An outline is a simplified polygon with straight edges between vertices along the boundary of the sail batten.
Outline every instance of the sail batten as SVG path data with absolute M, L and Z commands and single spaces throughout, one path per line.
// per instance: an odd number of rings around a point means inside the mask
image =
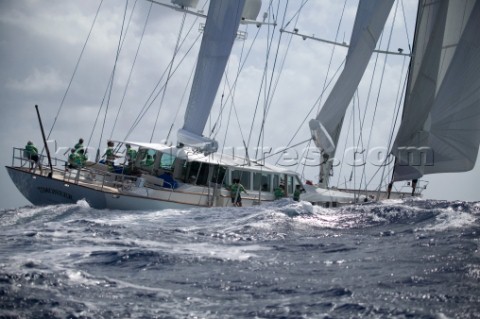
M 397 158 L 393 180 L 397 181 L 420 177 L 426 174 L 469 171 L 473 168 L 477 157 L 480 141 L 480 77 L 480 38 L 478 34 L 480 27 L 480 0 L 453 1 L 424 1 L 420 18 L 431 23 L 432 28 L 425 27 L 429 24 L 421 21 L 417 42 L 428 39 L 424 35 L 430 32 L 432 41 L 419 44 L 418 48 L 425 49 L 418 54 L 414 52 L 413 74 L 404 109 L 404 116 L 392 152 Z M 412 153 L 428 152 L 429 161 L 418 163 L 410 163 L 409 158 L 401 155 L 407 148 L 411 153 L 410 159 L 420 155 Z

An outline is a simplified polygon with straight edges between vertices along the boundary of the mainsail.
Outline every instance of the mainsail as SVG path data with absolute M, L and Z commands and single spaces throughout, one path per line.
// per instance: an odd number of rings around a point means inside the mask
M 480 1 L 474 0 L 451 1 L 445 0 L 422 0 L 419 5 L 414 50 L 414 56 L 411 66 L 409 82 L 407 89 L 402 122 L 391 152 L 396 158 L 393 180 L 397 181 L 418 178 L 425 174 L 468 171 L 474 167 L 479 147 L 480 137 L 480 58 Z
M 214 140 L 202 135 L 230 54 L 234 43 L 244 7 L 245 0 L 228 1 L 216 0 L 211 0 L 210 3 L 202 41 L 199 53 L 196 69 L 185 116 L 183 128 L 178 131 L 177 140 L 180 145 L 187 145 L 207 153 L 211 153 L 216 151 L 218 147 L 218 143 Z
M 315 143 L 318 148 L 322 150 L 325 160 L 334 156 L 339 137 L 342 124 L 348 106 L 369 62 L 385 24 L 393 4 L 394 0 L 361 0 L 359 3 L 351 38 L 351 42 L 349 48 L 344 68 L 336 83 L 317 117 L 309 122 L 310 129 Z M 328 167 L 324 176 L 328 176 Z M 321 184 L 326 182 L 323 180 Z

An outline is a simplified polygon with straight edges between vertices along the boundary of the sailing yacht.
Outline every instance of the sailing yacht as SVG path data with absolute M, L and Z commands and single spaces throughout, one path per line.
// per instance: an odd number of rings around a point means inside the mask
M 196 68 L 183 126 L 178 132 L 177 145 L 173 146 L 157 143 L 148 143 L 133 141 L 116 141 L 138 149 L 137 157 L 128 164 L 118 166 L 108 165 L 104 162 L 88 162 L 82 167 L 73 167 L 64 160 L 48 156 L 49 171 L 30 168 L 30 160 L 24 156 L 24 149 L 14 148 L 13 160 L 14 164 L 6 167 L 10 177 L 22 194 L 33 204 L 40 205 L 63 203 L 74 203 L 83 199 L 87 201 L 91 207 L 100 208 L 135 210 L 167 209 L 171 208 L 180 209 L 194 207 L 224 207 L 233 205 L 241 195 L 243 205 L 250 206 L 275 200 L 275 191 L 282 187 L 284 197 L 292 197 L 297 185 L 303 188 L 301 178 L 294 172 L 265 163 L 236 156 L 217 153 L 218 142 L 202 135 L 231 51 L 241 21 L 245 22 L 256 18 L 260 7 L 260 1 L 231 1 L 211 0 L 205 25 Z M 312 201 L 323 202 L 352 201 L 353 197 L 347 194 L 336 198 L 336 191 L 327 191 L 322 194 L 316 192 L 310 196 Z M 229 187 L 238 179 L 246 190 L 246 194 L 233 194 Z M 185 1 L 173 0 L 173 4 L 179 10 L 196 5 L 196 1 Z
M 261 6 L 260 1 L 252 0 L 230 1 L 210 0 L 183 125 L 177 132 L 176 145 L 138 141 L 125 139 L 114 141 L 119 145 L 129 145 L 137 150 L 137 158 L 112 165 L 99 161 L 88 162 L 82 167 L 68 168 L 65 159 L 42 156 L 44 167 L 47 162 L 50 169 L 32 170 L 22 148 L 14 148 L 12 165 L 7 167 L 10 177 L 22 194 L 34 205 L 73 203 L 83 199 L 96 208 L 138 210 L 202 207 L 231 207 L 240 195 L 244 206 L 258 205 L 276 200 L 275 191 L 282 187 L 285 197 L 292 198 L 297 186 L 304 190 L 300 199 L 317 204 L 327 205 L 350 204 L 368 199 L 380 199 L 379 191 L 364 190 L 344 191 L 331 187 L 330 179 L 333 160 L 338 154 L 340 133 L 344 126 L 346 112 L 375 49 L 393 5 L 393 0 L 360 0 L 358 7 L 344 68 L 319 113 L 309 124 L 312 139 L 321 154 L 320 172 L 317 185 L 309 185 L 303 175 L 280 166 L 267 163 L 265 158 L 253 159 L 219 151 L 219 142 L 209 134 L 205 134 L 206 126 L 241 23 L 252 23 L 260 28 L 270 24 L 256 20 Z M 475 161 L 479 143 L 479 92 L 478 77 L 474 74 L 478 67 L 478 40 L 471 37 L 480 19 L 478 1 L 463 1 L 461 6 L 454 5 L 452 1 L 419 1 L 413 58 L 410 67 L 404 110 L 399 132 L 391 150 L 396 159 L 391 182 L 409 179 L 417 180 L 424 174 L 433 173 L 431 165 L 415 166 L 413 162 L 401 156 L 405 149 L 414 146 L 422 150 L 425 145 L 437 155 L 436 144 L 442 135 L 452 136 L 452 142 L 466 135 L 453 135 L 438 124 L 448 118 L 457 118 L 454 131 L 461 129 L 471 133 L 461 150 L 450 144 L 439 146 L 446 160 L 441 171 L 445 172 L 456 162 L 467 162 L 462 166 L 451 167 L 451 172 L 472 169 L 470 163 Z M 198 5 L 196 0 L 173 0 L 170 6 L 178 10 L 187 10 Z M 230 186 L 238 179 L 247 192 L 232 194 Z M 401 170 L 414 165 L 415 174 L 403 174 Z M 289 33 L 307 38 L 294 30 Z M 430 46 L 431 36 L 437 40 Z M 400 192 L 398 196 L 411 195 Z M 283 34 L 290 32 L 282 28 Z M 459 75 L 469 75 L 464 79 Z

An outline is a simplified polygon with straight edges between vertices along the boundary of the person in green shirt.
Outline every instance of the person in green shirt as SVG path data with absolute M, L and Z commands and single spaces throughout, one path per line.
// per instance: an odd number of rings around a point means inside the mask
M 75 144 L 74 148 L 76 152 L 80 152 L 79 151 L 84 149 L 83 144 L 84 141 L 83 138 L 80 138 L 77 144 Z
M 84 167 L 87 159 L 83 149 L 77 150 L 74 149 L 76 148 L 72 148 L 70 153 L 68 157 L 68 168 L 73 169 L 78 169 Z
M 68 157 L 68 168 L 73 169 L 74 169 L 78 168 L 79 156 L 76 152 L 75 148 L 72 148 L 70 153 Z
M 145 161 L 145 166 L 152 166 L 154 164 L 155 160 L 152 155 L 148 154 L 147 155 Z
M 107 144 L 107 148 L 103 156 L 101 156 L 106 158 L 105 162 L 108 166 L 112 166 L 113 167 L 115 159 L 121 156 L 116 155 L 113 148 L 114 148 L 114 144 L 112 141 L 108 141 Z
M 42 169 L 37 149 L 31 141 L 28 141 L 26 147 L 25 145 L 24 153 L 24 157 L 30 160 L 30 171 L 33 170 L 33 166 L 34 164 L 38 167 L 39 167 L 41 173 L 42 173 Z
M 275 188 L 274 192 L 275 200 L 277 200 L 286 196 L 285 195 L 284 186 L 282 185 L 280 185 L 276 188 Z
M 240 180 L 238 179 L 233 179 L 233 185 L 230 186 L 230 191 L 231 199 L 233 206 L 242 207 L 242 203 L 241 192 L 247 193 L 245 189 L 241 183 L 240 185 Z
M 87 157 L 83 148 L 76 151 L 77 157 L 77 165 L 81 167 L 85 167 L 86 161 L 87 161 Z
M 135 149 L 131 148 L 131 145 L 130 144 L 126 144 L 126 156 L 125 154 L 126 168 L 125 173 L 128 174 L 134 174 L 138 171 L 136 167 L 135 168 L 135 163 L 137 156 L 137 152 Z
M 131 164 L 132 166 L 135 161 L 137 155 L 137 151 L 135 149 L 131 148 L 131 146 L 130 144 L 126 144 L 126 150 L 127 150 L 126 154 L 126 158 L 130 167 Z

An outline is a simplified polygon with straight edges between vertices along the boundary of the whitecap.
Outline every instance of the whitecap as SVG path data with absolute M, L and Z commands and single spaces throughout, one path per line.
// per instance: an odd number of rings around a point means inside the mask
M 446 208 L 441 213 L 436 216 L 434 224 L 431 225 L 424 228 L 424 230 L 437 231 L 443 231 L 449 229 L 455 229 L 467 227 L 475 224 L 476 218 L 468 212 L 464 212 L 461 210 L 455 210 L 451 207 Z
M 90 208 L 90 206 L 86 200 L 87 199 L 80 199 L 82 200 L 78 200 L 76 203 L 76 205 L 77 205 L 82 208 Z

